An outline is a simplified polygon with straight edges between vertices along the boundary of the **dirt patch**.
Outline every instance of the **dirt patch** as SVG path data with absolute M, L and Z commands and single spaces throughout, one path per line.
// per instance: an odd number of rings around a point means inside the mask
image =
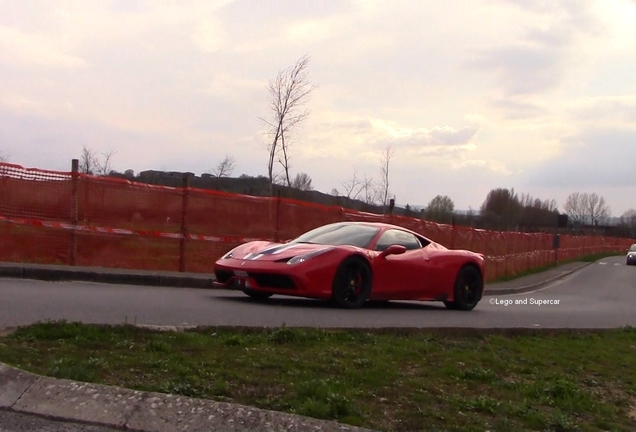
M 633 399 L 631 404 L 630 409 L 628 414 L 631 420 L 636 422 L 636 399 Z
M 9 328 L 0 328 L 0 337 L 5 337 L 10 335 L 14 333 L 16 329 L 17 328 L 11 327 L 7 327 Z

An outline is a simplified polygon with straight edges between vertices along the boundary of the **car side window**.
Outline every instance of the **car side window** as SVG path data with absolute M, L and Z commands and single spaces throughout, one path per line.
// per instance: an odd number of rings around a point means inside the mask
M 423 247 L 417 237 L 410 233 L 404 231 L 392 229 L 385 232 L 378 241 L 375 248 L 376 251 L 383 251 L 392 245 L 402 245 L 408 250 L 418 249 Z

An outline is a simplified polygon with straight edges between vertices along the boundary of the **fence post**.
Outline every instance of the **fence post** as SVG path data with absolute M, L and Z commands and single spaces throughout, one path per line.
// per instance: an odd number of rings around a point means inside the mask
M 179 254 L 179 272 L 186 272 L 186 242 L 188 233 L 187 226 L 187 222 L 189 198 L 189 175 L 184 172 L 183 177 L 182 204 L 181 219 L 181 234 Z
M 75 228 L 78 222 L 78 214 L 79 208 L 78 201 L 79 159 L 72 159 L 71 186 L 71 207 L 70 222 L 74 227 L 71 231 L 71 241 L 69 258 L 69 262 L 72 266 L 76 265 L 77 251 L 77 232 Z

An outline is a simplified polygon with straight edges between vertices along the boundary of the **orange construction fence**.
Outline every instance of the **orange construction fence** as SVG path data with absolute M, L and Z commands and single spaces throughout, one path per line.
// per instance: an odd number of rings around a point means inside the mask
M 625 251 L 635 240 L 615 237 L 560 235 L 560 249 L 553 248 L 553 234 L 543 233 L 500 232 L 441 224 L 410 217 L 365 213 L 349 209 L 275 197 L 257 197 L 189 187 L 188 178 L 184 176 L 182 187 L 156 186 L 117 178 L 86 175 L 74 170 L 70 172 L 50 171 L 0 163 L 0 261 L 60 264 L 154 270 L 168 270 L 210 273 L 217 258 L 240 243 L 254 239 L 282 241 L 324 224 L 343 220 L 387 222 L 413 230 L 450 248 L 472 250 L 487 255 L 487 280 L 514 275 L 527 270 L 595 253 Z

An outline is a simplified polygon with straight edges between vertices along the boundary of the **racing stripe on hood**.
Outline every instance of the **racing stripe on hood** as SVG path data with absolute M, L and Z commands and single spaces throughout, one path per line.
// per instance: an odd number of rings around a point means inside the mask
M 293 248 L 299 247 L 305 245 L 299 244 L 291 244 L 287 245 L 281 245 L 272 247 L 264 250 L 255 254 L 251 253 L 245 256 L 243 259 L 248 260 L 256 260 L 266 255 L 273 255 L 283 253 L 283 252 Z

